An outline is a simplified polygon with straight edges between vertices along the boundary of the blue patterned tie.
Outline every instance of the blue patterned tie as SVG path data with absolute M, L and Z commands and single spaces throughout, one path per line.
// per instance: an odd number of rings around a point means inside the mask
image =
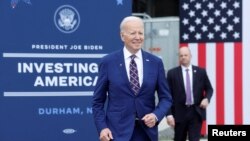
M 130 68 L 129 66 L 130 70 L 130 84 L 133 91 L 135 95 L 137 95 L 140 89 L 139 79 L 138 74 L 137 66 L 135 60 L 133 59 L 137 56 L 134 55 L 129 56 L 131 57 Z
M 191 91 L 191 87 L 190 80 L 189 71 L 188 73 L 189 69 L 186 69 L 186 103 L 187 105 L 191 105 L 192 104 Z

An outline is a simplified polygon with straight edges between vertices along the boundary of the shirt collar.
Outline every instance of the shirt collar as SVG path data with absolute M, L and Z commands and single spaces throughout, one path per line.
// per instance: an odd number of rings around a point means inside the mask
M 131 58 L 129 57 L 133 54 L 129 52 L 125 46 L 124 46 L 123 50 L 124 54 L 124 58 L 126 59 Z M 138 50 L 135 55 L 136 55 L 136 58 L 142 59 L 142 52 L 140 48 L 139 52 Z
M 186 67 L 182 65 L 181 64 L 182 71 L 186 71 L 184 70 L 189 69 L 191 72 L 192 70 L 192 65 L 190 65 L 187 67 Z

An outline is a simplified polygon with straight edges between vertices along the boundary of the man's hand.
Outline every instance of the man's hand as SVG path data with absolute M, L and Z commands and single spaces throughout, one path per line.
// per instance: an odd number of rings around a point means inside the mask
M 204 109 L 207 108 L 207 107 L 209 104 L 208 100 L 209 99 L 205 98 L 201 101 L 200 107 Z
M 149 113 L 151 114 L 146 114 L 142 119 L 146 125 L 150 128 L 154 127 L 156 125 L 157 119 L 156 115 L 153 113 Z
M 173 116 L 171 115 L 170 115 L 166 117 L 167 123 L 169 125 L 172 127 L 176 126 L 175 125 L 175 120 Z
M 113 139 L 112 133 L 111 133 L 110 129 L 106 128 L 102 130 L 100 134 L 100 138 L 99 136 L 100 141 L 111 141 L 109 140 Z

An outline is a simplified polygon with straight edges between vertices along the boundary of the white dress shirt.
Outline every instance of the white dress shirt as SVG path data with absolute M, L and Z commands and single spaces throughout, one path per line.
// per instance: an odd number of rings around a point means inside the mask
M 143 66 L 142 53 L 140 49 L 135 55 L 136 55 L 135 59 L 134 59 L 136 63 L 138 71 L 138 74 L 140 86 L 142 85 L 143 77 Z M 123 50 L 125 63 L 127 75 L 128 77 L 128 79 L 130 79 L 129 68 L 130 63 L 131 59 L 130 55 L 131 56 L 132 54 L 128 51 L 126 47 L 124 47 Z

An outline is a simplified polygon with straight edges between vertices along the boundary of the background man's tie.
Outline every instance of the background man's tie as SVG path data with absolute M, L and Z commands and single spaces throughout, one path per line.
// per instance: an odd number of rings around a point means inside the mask
M 134 60 L 136 56 L 134 55 L 129 56 L 131 57 L 130 68 L 129 66 L 130 70 L 130 84 L 133 91 L 135 95 L 137 95 L 140 89 L 139 79 L 138 74 L 137 66 L 135 60 Z
M 187 105 L 191 105 L 192 104 L 191 91 L 190 77 L 189 74 L 189 69 L 186 69 L 186 103 Z

